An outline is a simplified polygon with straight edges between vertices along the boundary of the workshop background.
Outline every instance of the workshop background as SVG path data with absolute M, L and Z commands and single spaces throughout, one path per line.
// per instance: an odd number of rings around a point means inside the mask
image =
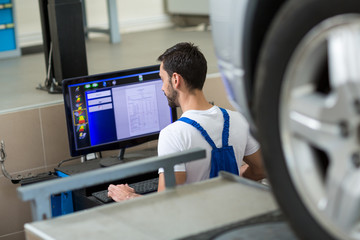
M 60 161 L 70 158 L 62 94 L 52 94 L 36 89 L 39 84 L 43 84 L 46 74 L 44 54 L 41 50 L 42 38 L 38 0 L 16 0 L 12 2 L 15 14 L 15 25 L 17 45 L 20 51 L 19 57 L 0 58 L 0 140 L 4 140 L 7 157 L 5 163 L 6 169 L 13 177 L 34 175 L 54 169 Z M 89 74 L 113 71 L 135 67 L 157 64 L 156 59 L 164 50 L 178 42 L 185 41 L 193 42 L 200 47 L 208 61 L 208 79 L 204 88 L 204 92 L 209 100 L 220 106 L 232 109 L 228 101 L 221 80 L 216 63 L 207 12 L 208 10 L 207 1 L 198 1 L 198 6 L 187 7 L 193 1 L 159 0 L 116 0 L 119 28 L 121 36 L 121 43 L 109 43 L 109 36 L 98 33 L 91 33 L 86 41 L 87 58 Z M 16 189 L 19 185 L 13 184 L 0 173 L 0 240 L 18 240 L 25 238 L 23 230 L 24 223 L 31 222 L 30 204 L 22 202 L 17 195 Z M 87 25 L 92 27 L 107 28 L 108 24 L 107 8 L 106 1 L 86 0 Z M 156 146 L 156 141 L 130 149 L 134 151 L 151 146 Z M 109 152 L 105 154 L 110 155 L 114 152 Z

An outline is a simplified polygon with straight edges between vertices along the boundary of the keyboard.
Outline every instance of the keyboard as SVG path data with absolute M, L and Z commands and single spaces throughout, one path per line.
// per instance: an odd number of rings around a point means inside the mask
M 12 182 L 14 181 L 19 181 L 19 182 L 23 187 L 23 185 L 32 184 L 34 183 L 46 181 L 59 178 L 55 173 L 51 172 L 43 172 L 45 173 L 41 173 L 35 176 L 31 176 L 27 177 L 17 180 L 11 180 L 13 181 L 11 182 L 16 183 L 16 182 Z
M 133 188 L 137 194 L 145 194 L 157 191 L 158 185 L 158 178 L 155 178 L 151 179 L 143 181 L 130 184 L 128 185 Z M 93 192 L 92 195 L 102 202 L 105 203 L 113 202 L 113 199 L 109 197 L 108 196 L 108 191 L 107 189 L 96 192 Z

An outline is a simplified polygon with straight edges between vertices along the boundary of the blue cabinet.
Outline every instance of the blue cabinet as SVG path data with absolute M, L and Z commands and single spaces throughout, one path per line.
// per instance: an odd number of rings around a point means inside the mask
M 14 4 L 12 0 L 0 0 L 0 58 L 4 58 L 9 57 L 16 56 L 20 55 L 20 51 L 17 43 L 15 17 Z
M 72 191 L 68 191 L 56 195 L 52 195 L 51 197 L 52 213 L 52 217 L 55 217 L 60 216 L 74 212 L 73 199 L 72 195 Z M 59 171 L 56 171 L 56 174 L 60 177 L 68 177 L 70 176 Z

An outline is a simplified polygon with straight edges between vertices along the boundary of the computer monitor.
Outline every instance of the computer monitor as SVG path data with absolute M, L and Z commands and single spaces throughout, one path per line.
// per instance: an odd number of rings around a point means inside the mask
M 149 66 L 87 76 L 71 78 L 63 80 L 63 93 L 69 142 L 70 152 L 71 156 L 76 156 L 116 149 L 122 150 L 122 156 L 125 149 L 140 144 L 157 139 L 160 131 L 165 127 L 177 119 L 176 109 L 169 107 L 167 99 L 161 89 L 162 85 L 162 81 L 159 75 L 159 65 Z

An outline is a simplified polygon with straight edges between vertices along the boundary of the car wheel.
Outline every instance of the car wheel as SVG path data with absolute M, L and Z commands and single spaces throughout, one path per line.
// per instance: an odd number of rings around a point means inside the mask
M 302 239 L 360 239 L 360 1 L 352 0 L 289 0 L 279 12 L 267 35 L 257 67 L 255 97 L 255 115 L 266 168 L 276 199 L 296 232 Z

